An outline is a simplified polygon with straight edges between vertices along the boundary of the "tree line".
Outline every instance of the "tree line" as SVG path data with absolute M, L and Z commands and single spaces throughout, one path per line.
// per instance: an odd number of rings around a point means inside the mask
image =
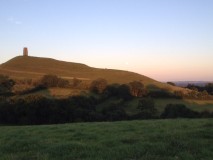
M 204 86 L 198 86 L 193 84 L 189 84 L 185 87 L 187 88 L 195 91 L 204 92 L 208 94 L 209 94 L 213 95 L 213 83 L 209 83 Z
M 128 84 L 108 84 L 105 79 L 97 79 L 93 81 L 88 88 L 92 94 L 88 95 L 84 95 L 74 96 L 62 99 L 47 98 L 41 95 L 33 94 L 27 94 L 37 90 L 52 87 L 77 87 L 81 81 L 76 79 L 72 84 L 63 79 L 53 75 L 44 75 L 41 79 L 33 88 L 27 91 L 21 96 L 11 96 L 12 91 L 15 81 L 6 76 L 0 76 L 0 89 L 1 93 L 0 100 L 0 123 L 3 124 L 46 124 L 76 122 L 108 121 L 139 119 L 173 118 L 183 117 L 190 118 L 213 117 L 213 113 L 206 111 L 200 113 L 192 110 L 181 104 L 168 104 L 163 112 L 161 113 L 156 109 L 156 105 L 153 99 L 160 96 L 175 96 L 170 93 L 163 91 L 162 92 L 158 91 L 148 92 L 143 84 L 138 81 L 131 82 Z M 139 98 L 137 110 L 139 111 L 136 114 L 130 115 L 125 111 L 125 104 L 132 100 L 135 97 Z M 116 99 L 116 100 L 107 105 L 100 107 L 99 106 L 110 99 Z M 27 81 L 28 84 L 33 82 Z
M 45 97 L 38 95 L 30 95 L 23 98 L 15 98 L 7 100 L 1 100 L 0 105 L 0 124 L 24 125 L 28 124 L 32 125 L 37 124 L 55 124 L 60 123 L 83 122 L 106 121 L 128 120 L 139 119 L 148 119 L 171 118 L 177 118 L 181 117 L 186 118 L 208 118 L 213 117 L 213 113 L 207 111 L 203 112 L 197 112 L 192 110 L 188 108 L 182 104 L 169 104 L 165 107 L 164 111 L 160 114 L 156 108 L 153 98 L 140 98 L 138 105 L 138 113 L 131 115 L 127 114 L 124 108 L 124 104 L 122 101 L 119 103 L 112 103 L 108 105 L 101 108 L 97 107 L 103 100 L 94 97 L 76 96 L 71 97 L 66 99 L 49 99 Z
M 40 80 L 33 82 L 30 80 L 21 80 L 21 83 L 27 84 L 32 86 L 26 89 L 22 89 L 19 91 L 12 91 L 14 86 L 17 82 L 4 75 L 0 75 L 0 95 L 7 96 L 16 94 L 20 95 L 26 94 L 33 93 L 37 91 L 52 87 L 68 88 L 88 90 L 91 92 L 98 94 L 102 94 L 105 89 L 111 90 L 111 94 L 115 94 L 115 96 L 126 96 L 126 98 L 132 97 L 141 97 L 164 98 L 176 98 L 199 99 L 213 99 L 212 93 L 213 91 L 213 84 L 209 83 L 204 87 L 195 86 L 190 84 L 186 87 L 192 90 L 186 93 L 182 91 L 177 91 L 171 92 L 165 89 L 161 89 L 156 87 L 152 90 L 146 88 L 142 82 L 138 81 L 134 81 L 127 84 L 109 84 L 105 79 L 101 78 L 95 79 L 89 84 L 84 84 L 83 81 L 76 78 L 74 78 L 71 82 L 55 75 L 44 75 Z M 166 82 L 171 85 L 175 85 L 171 82 Z M 115 88 L 117 93 L 112 93 Z

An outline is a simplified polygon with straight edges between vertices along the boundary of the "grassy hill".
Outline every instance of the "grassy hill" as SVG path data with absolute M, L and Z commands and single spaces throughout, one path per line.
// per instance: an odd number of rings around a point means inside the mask
M 149 87 L 161 88 L 174 91 L 175 90 L 184 90 L 181 88 L 172 86 L 167 84 L 161 83 L 143 75 L 131 72 L 119 70 L 107 69 L 101 69 L 90 67 L 86 65 L 78 63 L 60 61 L 48 58 L 44 58 L 25 56 L 18 56 L 0 65 L 0 74 L 5 74 L 10 76 L 13 78 L 31 78 L 35 79 L 40 77 L 45 74 L 53 74 L 68 79 L 72 79 L 75 77 L 86 81 L 90 81 L 98 78 L 102 78 L 106 79 L 110 83 L 128 83 L 132 81 L 140 81 L 144 84 Z
M 192 160 L 198 159 L 209 160 L 213 159 L 213 121 L 210 119 L 178 119 L 174 120 L 159 120 L 119 122 L 85 123 L 79 123 L 56 125 L 28 126 L 0 126 L 0 160 L 23 160 L 27 159 L 36 160 L 36 159 L 43 160 L 114 160 L 173 160 L 175 159 Z

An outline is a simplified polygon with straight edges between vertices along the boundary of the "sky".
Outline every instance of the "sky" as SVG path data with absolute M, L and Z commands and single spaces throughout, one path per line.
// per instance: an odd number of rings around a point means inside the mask
M 21 55 L 23 51 L 23 47 L 28 47 L 30 56 L 43 57 L 47 57 L 65 61 L 83 63 L 93 67 L 126 70 L 139 73 L 160 81 L 182 81 L 186 80 L 195 81 L 213 81 L 213 0 L 0 0 L 0 64 L 16 56 Z

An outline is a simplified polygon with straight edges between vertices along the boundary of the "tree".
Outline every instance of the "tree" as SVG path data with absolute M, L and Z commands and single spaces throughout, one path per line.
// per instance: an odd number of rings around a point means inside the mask
M 153 99 L 151 98 L 143 98 L 141 99 L 140 100 L 138 106 L 138 107 L 140 110 L 141 111 L 140 114 L 142 118 L 154 118 L 156 116 L 157 110 L 155 107 L 155 104 Z
M 12 89 L 15 84 L 15 81 L 11 79 L 7 76 L 3 75 L 0 75 L 0 94 L 6 94 L 10 93 Z
M 174 91 L 174 94 L 176 98 L 178 98 L 182 99 L 184 96 L 184 92 L 182 91 Z
M 141 97 L 146 94 L 146 93 L 143 83 L 142 83 L 139 81 L 134 81 L 129 83 L 130 91 L 132 95 L 133 96 L 137 97 Z
M 123 99 L 126 100 L 130 100 L 132 97 L 132 95 L 131 95 L 129 86 L 125 84 L 123 84 L 119 86 L 117 90 L 118 97 Z
M 198 94 L 199 92 L 195 90 L 191 90 L 188 94 L 189 98 L 198 98 Z
M 191 110 L 187 108 L 184 104 L 168 104 L 165 108 L 163 113 L 161 115 L 162 118 L 176 118 L 181 117 L 190 118 L 194 118 L 199 116 L 199 113 Z
M 104 94 L 105 98 L 113 97 L 120 98 L 124 100 L 129 100 L 133 97 L 132 96 L 130 92 L 129 86 L 125 84 L 120 85 L 118 84 L 110 84 L 112 85 L 108 85 L 104 91 Z
M 198 93 L 199 100 L 200 99 L 208 99 L 209 97 L 209 95 L 207 91 L 205 90 L 201 91 Z
M 104 89 L 105 90 L 107 86 L 107 81 L 105 79 L 101 78 L 100 78 L 98 79 L 97 79 L 93 81 L 92 82 L 90 86 L 90 91 L 94 92 L 95 93 L 99 93 L 97 94 L 103 93 Z
M 109 86 L 108 84 L 104 91 L 104 94 L 105 98 L 114 97 L 118 97 L 118 87 L 121 85 L 117 84 L 110 84 Z
M 67 87 L 69 85 L 69 81 L 63 79 L 58 77 L 59 76 L 53 75 L 45 75 L 41 78 L 40 83 L 40 85 L 42 85 L 46 87 Z
M 208 93 L 213 95 L 213 83 L 209 83 L 205 86 L 207 93 L 208 91 Z
M 75 88 L 79 86 L 79 84 L 83 81 L 79 80 L 81 79 L 73 78 L 72 83 L 72 87 Z
M 128 117 L 123 107 L 122 108 L 122 103 L 113 103 L 109 104 L 110 105 L 104 107 L 101 112 L 103 115 L 105 119 L 106 120 L 113 121 L 126 119 Z

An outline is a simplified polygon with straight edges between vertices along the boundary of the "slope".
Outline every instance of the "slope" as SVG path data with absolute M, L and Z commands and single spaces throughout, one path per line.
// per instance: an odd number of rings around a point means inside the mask
M 163 83 L 161 83 L 143 75 L 131 72 L 119 70 L 109 69 L 102 69 L 90 67 L 84 64 L 79 63 L 59 61 L 54 59 L 49 58 L 45 58 L 25 56 L 18 56 L 0 65 L 0 74 L 4 74 L 9 76 L 13 78 L 30 78 L 34 79 L 39 78 L 43 75 L 48 74 L 53 74 L 68 79 L 73 79 L 74 77 L 85 80 L 91 81 L 98 78 L 102 78 L 106 79 L 110 83 L 118 83 L 122 84 L 124 83 L 128 83 L 132 81 L 140 81 L 148 86 L 159 88 L 163 88 L 169 90 L 182 90 L 182 88 L 176 87 L 171 86 Z

